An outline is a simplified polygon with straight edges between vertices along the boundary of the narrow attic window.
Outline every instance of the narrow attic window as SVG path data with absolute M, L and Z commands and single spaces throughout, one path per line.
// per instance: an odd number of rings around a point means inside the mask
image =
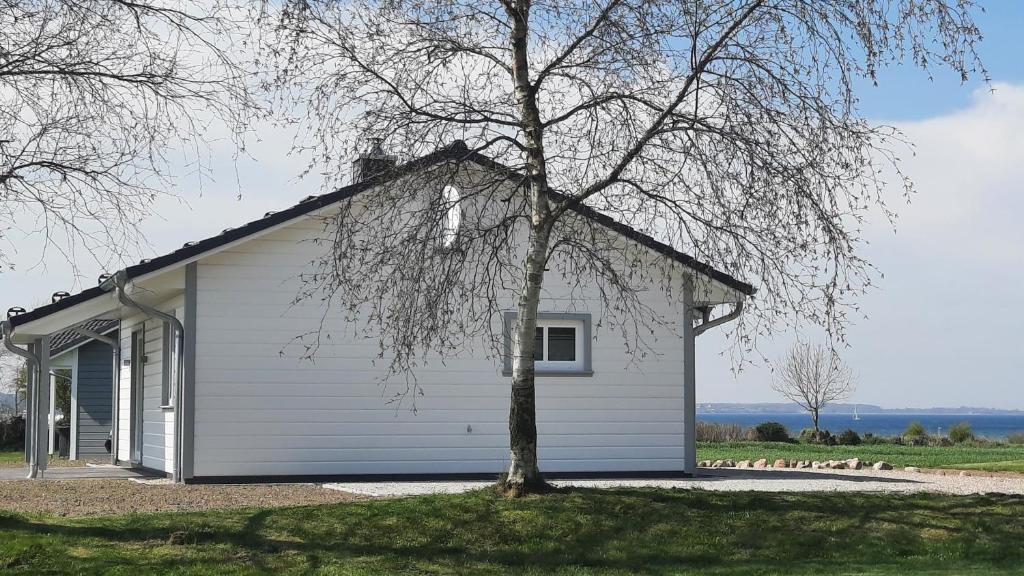
M 444 187 L 442 194 L 442 208 L 444 212 L 442 223 L 442 234 L 441 239 L 444 247 L 451 247 L 457 239 L 462 217 L 461 200 L 461 193 L 456 187 L 449 185 Z

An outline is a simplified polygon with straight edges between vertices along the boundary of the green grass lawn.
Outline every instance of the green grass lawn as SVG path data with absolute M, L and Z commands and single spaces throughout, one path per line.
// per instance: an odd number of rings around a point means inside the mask
M 11 449 L 0 449 L 0 468 L 13 468 L 27 466 L 24 457 L 24 453 L 22 449 Z M 49 466 L 54 467 L 83 466 L 85 461 L 72 461 L 54 455 L 50 457 Z
M 24 462 L 24 452 L 19 449 L 12 449 L 7 448 L 3 449 L 0 449 L 0 464 L 15 464 Z
M 0 514 L 0 570 L 5 573 L 90 574 L 519 574 L 614 575 L 637 574 L 965 574 L 1022 573 L 1024 569 L 1024 498 L 997 495 L 966 497 L 931 495 L 718 493 L 698 490 L 578 490 L 509 502 L 486 490 L 467 494 L 383 500 L 293 509 L 217 511 L 74 519 Z
M 979 470 L 999 472 L 1017 472 L 1024 473 L 1024 460 L 1011 460 L 1007 461 L 1001 461 L 953 465 L 942 466 L 948 468 L 972 470 Z
M 702 443 L 698 445 L 698 460 L 732 459 L 736 460 L 766 458 L 770 461 L 780 458 L 804 460 L 819 460 L 856 458 L 873 461 L 884 460 L 896 466 L 943 467 L 957 468 L 966 465 L 975 465 L 977 469 L 994 469 L 985 467 L 990 463 L 1002 464 L 1011 461 L 1024 461 L 1024 446 L 1013 446 L 1007 445 L 990 447 L 963 445 L 945 447 L 935 446 L 903 446 L 886 444 L 850 446 L 830 446 L 806 444 L 767 443 L 761 442 L 728 442 L 724 443 Z

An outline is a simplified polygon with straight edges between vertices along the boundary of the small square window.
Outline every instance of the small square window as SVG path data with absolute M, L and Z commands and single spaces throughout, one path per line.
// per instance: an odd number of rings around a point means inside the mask
M 538 313 L 538 323 L 535 334 L 534 355 L 536 374 L 540 376 L 547 375 L 571 376 L 576 375 L 592 375 L 590 343 L 590 314 L 548 313 Z M 505 353 L 503 375 L 512 375 L 512 358 L 515 348 L 512 337 L 516 316 L 515 312 L 506 312 L 505 317 Z
M 550 361 L 563 361 L 574 362 L 576 359 L 576 338 L 577 331 L 576 327 L 559 327 L 553 326 L 547 328 L 547 359 Z

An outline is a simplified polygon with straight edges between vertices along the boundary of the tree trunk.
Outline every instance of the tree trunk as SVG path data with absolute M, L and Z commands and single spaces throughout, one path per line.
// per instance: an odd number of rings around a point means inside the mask
M 515 337 L 518 344 L 513 360 L 513 370 L 509 422 L 510 446 L 510 465 L 505 483 L 506 493 L 516 497 L 545 486 L 539 471 L 537 456 L 537 440 L 535 386 L 535 333 L 540 294 L 547 254 L 548 234 L 543 230 L 531 230 L 530 248 L 526 261 L 526 275 L 523 290 L 518 304 Z
M 517 344 L 514 355 L 509 422 L 510 444 L 510 465 L 504 487 L 508 495 L 517 497 L 546 486 L 540 474 L 537 458 L 537 440 L 534 349 L 539 301 L 548 254 L 551 225 L 548 204 L 546 166 L 543 147 L 543 129 L 534 89 L 530 81 L 527 41 L 529 5 L 528 0 L 522 0 L 513 6 L 509 4 L 509 14 L 513 21 L 512 37 L 514 82 L 518 109 L 526 146 L 526 173 L 531 212 L 528 249 L 524 264 L 525 274 L 521 293 L 517 308 L 517 321 L 514 334 Z
M 819 434 L 819 413 L 818 409 L 812 409 L 812 415 L 814 431 L 815 438 L 818 438 Z

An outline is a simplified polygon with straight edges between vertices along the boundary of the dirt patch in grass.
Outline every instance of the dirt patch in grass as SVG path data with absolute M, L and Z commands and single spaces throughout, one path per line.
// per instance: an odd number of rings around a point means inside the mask
M 128 513 L 259 507 L 264 508 L 333 503 L 365 499 L 366 497 L 328 489 L 313 484 L 241 485 L 213 485 L 143 484 L 130 480 L 112 479 L 0 481 L 0 510 L 31 514 L 42 513 L 60 516 L 102 516 Z

